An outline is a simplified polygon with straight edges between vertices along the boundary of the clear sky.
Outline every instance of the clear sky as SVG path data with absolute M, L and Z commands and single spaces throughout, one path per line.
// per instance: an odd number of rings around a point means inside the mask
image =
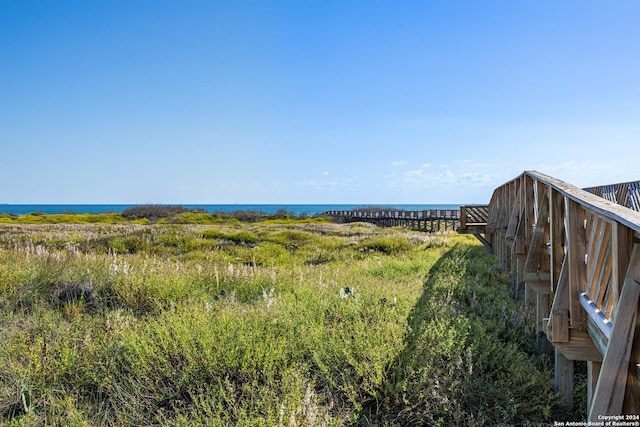
M 0 203 L 487 203 L 494 188 L 526 171 L 534 169 L 581 187 L 640 180 L 640 1 L 533 1 L 219 0 L 101 0 L 0 0 Z

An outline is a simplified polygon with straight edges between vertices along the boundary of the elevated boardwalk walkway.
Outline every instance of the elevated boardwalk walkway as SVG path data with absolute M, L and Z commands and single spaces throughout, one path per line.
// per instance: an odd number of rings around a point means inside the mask
M 640 414 L 640 328 L 637 329 L 640 294 L 640 183 L 634 182 L 582 189 L 535 171 L 529 171 L 497 188 L 488 206 L 461 206 L 459 233 L 474 234 L 497 259 L 501 269 L 510 276 L 515 296 L 525 300 L 535 309 L 538 348 L 541 352 L 551 348 L 555 355 L 556 387 L 568 407 L 572 407 L 574 361 L 586 361 L 588 373 L 587 383 L 588 421 L 602 422 L 602 416 Z
M 338 211 L 334 210 L 323 213 L 322 216 L 330 216 L 334 222 L 357 222 L 359 221 L 373 223 L 380 226 L 398 226 L 431 232 L 455 231 L 460 224 L 460 210 L 433 210 L 411 211 L 387 209 L 363 209 L 361 210 L 346 210 Z

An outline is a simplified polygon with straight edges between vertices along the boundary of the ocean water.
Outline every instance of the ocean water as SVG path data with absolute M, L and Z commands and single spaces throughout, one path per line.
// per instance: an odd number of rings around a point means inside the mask
M 358 208 L 372 207 L 402 209 L 410 211 L 455 209 L 459 209 L 460 205 L 450 204 L 182 204 L 187 208 L 201 208 L 209 212 L 256 211 L 271 214 L 283 209 L 297 215 L 315 215 L 331 210 L 350 210 Z M 120 212 L 129 207 L 136 206 L 131 204 L 0 204 L 0 213 L 22 215 L 37 212 L 45 214 L 76 213 L 97 213 Z

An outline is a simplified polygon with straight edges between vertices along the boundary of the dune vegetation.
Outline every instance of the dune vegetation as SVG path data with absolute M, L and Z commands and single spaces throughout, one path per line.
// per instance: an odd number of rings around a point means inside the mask
M 553 375 L 548 356 L 535 355 L 533 333 L 522 306 L 511 299 L 508 285 L 480 244 L 466 236 L 423 233 L 359 223 L 332 224 L 323 219 L 263 218 L 253 223 L 199 212 L 184 212 L 152 221 L 113 214 L 90 221 L 88 214 L 80 222 L 42 214 L 36 224 L 13 218 L 0 227 L 0 425 L 76 425 L 81 426 L 162 425 L 207 426 L 456 425 L 537 424 L 576 417 L 562 411 L 553 392 Z

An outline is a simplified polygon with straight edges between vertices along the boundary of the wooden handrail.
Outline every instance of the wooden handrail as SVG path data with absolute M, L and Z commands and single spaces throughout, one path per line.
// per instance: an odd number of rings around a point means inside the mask
M 534 179 L 547 185 L 560 192 L 566 197 L 578 203 L 586 208 L 590 209 L 605 217 L 623 224 L 636 232 L 640 233 L 640 213 L 608 200 L 597 196 L 589 191 L 580 189 L 572 185 L 535 171 L 529 171 L 524 173 Z

